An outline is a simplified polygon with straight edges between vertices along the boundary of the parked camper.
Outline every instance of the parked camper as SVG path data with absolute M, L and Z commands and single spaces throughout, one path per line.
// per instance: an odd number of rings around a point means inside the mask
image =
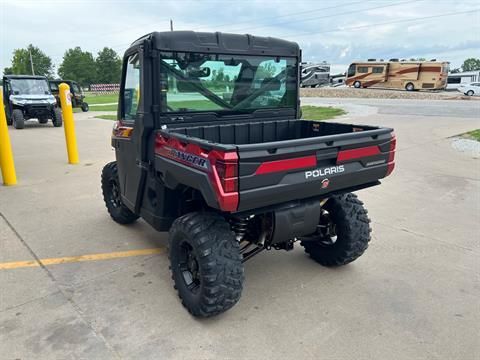
M 301 63 L 301 80 L 300 87 L 318 87 L 329 84 L 330 65 L 325 62 L 321 63 Z
M 449 62 L 427 61 L 416 62 L 414 61 L 400 61 L 397 59 L 390 59 L 390 61 L 377 61 L 373 58 L 366 62 L 354 62 L 349 66 L 347 74 L 346 85 L 358 88 L 363 88 L 372 87 L 383 88 L 404 89 L 408 91 L 419 90 L 436 90 L 445 89 L 447 82 L 447 78 Z
M 472 71 L 456 73 L 452 73 L 448 74 L 447 85 L 447 90 L 455 90 L 461 87 L 463 87 L 475 82 L 480 82 L 480 71 Z

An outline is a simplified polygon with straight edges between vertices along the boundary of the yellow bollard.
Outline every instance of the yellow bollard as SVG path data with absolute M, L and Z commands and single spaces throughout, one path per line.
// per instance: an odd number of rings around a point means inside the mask
M 3 94 L 0 89 L 0 167 L 2 174 L 4 185 L 15 185 L 17 182 L 15 169 L 13 157 L 6 118 L 5 113 L 3 98 Z
M 74 121 L 70 89 L 68 85 L 62 82 L 59 86 L 59 94 L 61 103 L 61 107 L 65 134 L 67 150 L 68 158 L 68 162 L 71 164 L 79 164 L 79 157 L 77 147 Z

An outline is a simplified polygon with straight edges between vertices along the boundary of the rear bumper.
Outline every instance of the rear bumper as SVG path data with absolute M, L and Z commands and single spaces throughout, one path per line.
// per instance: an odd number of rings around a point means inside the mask
M 306 179 L 305 171 L 288 174 L 284 177 L 280 183 L 272 186 L 255 189 L 241 191 L 238 211 L 247 211 L 253 209 L 289 202 L 294 200 L 311 198 L 313 197 L 324 198 L 334 193 L 349 192 L 360 188 L 364 188 L 377 185 L 379 180 L 386 176 L 388 167 L 387 163 L 379 166 L 364 168 L 358 163 L 345 164 L 345 173 L 326 176 L 313 179 Z

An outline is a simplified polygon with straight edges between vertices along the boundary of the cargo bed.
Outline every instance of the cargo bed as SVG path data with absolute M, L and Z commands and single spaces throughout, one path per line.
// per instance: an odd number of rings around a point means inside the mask
M 180 126 L 159 130 L 158 134 L 169 146 L 179 150 L 183 157 L 192 153 L 192 149 L 200 149 L 197 155 L 209 158 L 209 152 L 232 153 L 236 155 L 236 168 L 238 196 L 235 212 L 262 208 L 298 199 L 326 196 L 334 192 L 345 192 L 378 184 L 378 180 L 388 175 L 393 168 L 393 154 L 395 143 L 392 129 L 369 126 L 304 120 L 272 120 L 270 121 L 255 121 L 230 124 L 220 123 L 198 126 Z M 169 176 L 185 178 L 185 173 L 175 175 L 175 168 L 168 167 Z M 198 187 L 200 182 L 193 180 L 190 186 Z

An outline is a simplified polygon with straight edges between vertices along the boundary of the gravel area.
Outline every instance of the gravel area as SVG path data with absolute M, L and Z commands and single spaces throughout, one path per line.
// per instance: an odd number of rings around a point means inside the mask
M 457 150 L 473 157 L 478 158 L 480 157 L 480 142 L 475 140 L 462 138 L 454 138 L 452 142 L 452 147 Z
M 479 100 L 479 98 L 465 96 L 456 91 L 449 91 L 429 92 L 421 91 L 409 92 L 402 90 L 370 89 L 358 89 L 346 87 L 325 87 L 323 88 L 302 88 L 299 94 L 303 97 L 317 97 L 340 98 L 369 98 L 392 99 L 413 99 L 436 100 L 458 100 L 462 99 L 469 100 Z

